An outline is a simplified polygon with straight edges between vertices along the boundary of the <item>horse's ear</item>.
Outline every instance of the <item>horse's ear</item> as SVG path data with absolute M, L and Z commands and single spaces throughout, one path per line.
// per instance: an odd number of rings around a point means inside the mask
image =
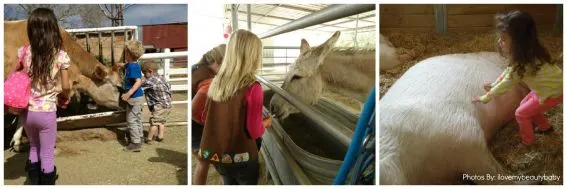
M 340 33 L 341 32 L 337 31 L 325 42 L 322 45 L 318 46 L 316 50 L 315 51 L 318 55 L 322 56 L 326 56 L 332 49 L 337 41 L 340 35 Z
M 310 44 L 309 46 L 308 42 L 304 39 L 301 40 L 300 53 L 301 53 L 306 51 L 310 49 Z
M 107 73 L 108 75 L 106 68 L 105 70 L 104 66 L 98 66 L 95 68 L 94 77 L 100 81 L 104 80 L 105 77 L 106 79 Z

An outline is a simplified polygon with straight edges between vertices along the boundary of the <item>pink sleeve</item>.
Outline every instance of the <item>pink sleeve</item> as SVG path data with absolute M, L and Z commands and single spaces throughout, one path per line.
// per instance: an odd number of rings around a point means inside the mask
M 254 83 L 248 90 L 246 94 L 246 101 L 247 107 L 246 105 L 247 112 L 246 117 L 247 115 L 247 129 L 252 139 L 254 140 L 262 136 L 265 130 L 262 121 L 263 116 L 262 112 L 263 104 L 263 93 L 261 85 L 258 83 Z

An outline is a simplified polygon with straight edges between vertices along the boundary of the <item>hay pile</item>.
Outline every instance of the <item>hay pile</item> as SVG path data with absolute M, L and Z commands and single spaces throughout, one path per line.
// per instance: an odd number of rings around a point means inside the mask
M 498 160 L 508 169 L 514 173 L 525 175 L 552 175 L 561 176 L 560 181 L 543 181 L 543 184 L 563 184 L 563 151 L 562 153 L 563 145 L 563 116 L 562 114 L 563 108 L 562 104 L 545 113 L 555 130 L 549 134 L 540 134 L 536 133 L 536 142 L 530 147 L 521 147 L 518 132 L 518 124 L 514 121 L 507 125 L 498 133 L 490 145 L 490 149 Z M 434 33 L 383 33 L 393 44 L 398 49 L 398 53 L 402 58 L 402 65 L 392 70 L 380 72 L 380 98 L 384 95 L 393 83 L 410 67 L 420 61 L 430 57 L 441 55 L 456 53 L 463 53 L 485 51 L 495 51 L 496 37 L 493 32 L 461 32 L 459 33 L 449 33 L 442 35 Z M 539 34 L 541 41 L 551 54 L 552 58 L 552 62 L 560 64 L 561 69 L 563 64 L 562 55 L 563 50 L 562 41 L 562 36 L 556 36 L 554 33 L 545 31 Z

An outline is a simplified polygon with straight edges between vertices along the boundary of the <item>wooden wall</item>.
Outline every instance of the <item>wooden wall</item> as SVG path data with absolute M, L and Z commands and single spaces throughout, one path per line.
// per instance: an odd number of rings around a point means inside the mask
M 425 32 L 435 32 L 434 5 L 399 5 L 381 4 L 379 6 L 380 12 L 380 16 L 379 21 L 380 31 L 390 31 L 395 32 L 402 31 Z
M 536 5 L 528 5 L 530 4 L 518 5 L 509 4 L 507 5 L 471 5 L 455 4 L 455 5 L 446 5 L 447 19 L 447 27 L 448 31 L 481 30 L 489 30 L 493 29 L 495 13 L 514 10 L 518 10 L 527 12 L 532 15 L 539 29 L 551 29 L 554 23 L 557 10 L 557 5 L 552 4 Z
M 446 17 L 447 31 L 488 31 L 493 29 L 494 19 L 495 13 L 513 10 L 520 10 L 530 13 L 533 17 L 540 30 L 552 29 L 556 18 L 557 9 L 557 5 L 553 4 L 544 4 L 540 5 L 526 4 L 522 5 L 512 4 L 503 5 L 493 4 L 478 4 L 474 5 L 458 4 L 448 4 L 445 9 Z M 435 32 L 436 24 L 434 14 L 434 5 L 395 5 L 381 4 L 380 7 L 380 31 L 387 31 L 428 32 Z

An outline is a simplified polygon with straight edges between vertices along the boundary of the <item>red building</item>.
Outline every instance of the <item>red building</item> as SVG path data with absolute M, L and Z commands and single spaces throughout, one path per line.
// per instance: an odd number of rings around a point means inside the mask
M 180 23 L 157 24 L 153 25 L 142 25 L 142 36 L 141 40 L 144 45 L 146 49 L 146 53 L 163 52 L 165 48 L 169 48 L 171 53 L 172 52 L 187 51 L 187 22 Z M 175 62 L 182 61 L 187 61 L 186 57 L 181 58 L 175 58 Z

